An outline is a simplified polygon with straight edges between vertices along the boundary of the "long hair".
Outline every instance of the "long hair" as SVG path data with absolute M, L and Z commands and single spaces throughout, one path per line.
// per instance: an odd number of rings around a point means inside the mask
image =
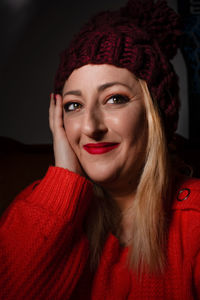
M 156 102 L 154 102 L 149 92 L 146 82 L 139 79 L 140 84 L 143 92 L 148 128 L 148 140 L 146 150 L 146 156 L 143 169 L 141 173 L 135 196 L 134 196 L 132 209 L 127 210 L 132 221 L 132 237 L 127 262 L 128 266 L 138 273 L 142 271 L 153 273 L 163 271 L 165 266 L 165 252 L 167 237 L 168 210 L 166 197 L 167 193 L 169 198 L 170 185 L 169 178 L 170 171 L 166 141 L 164 131 Z M 111 230 L 117 236 L 120 231 L 122 216 L 121 212 L 117 205 L 106 196 L 104 190 L 95 184 L 95 191 L 96 197 L 90 208 L 86 225 L 86 231 L 89 239 L 90 247 L 90 264 L 93 271 L 98 265 L 102 250 L 108 234 Z

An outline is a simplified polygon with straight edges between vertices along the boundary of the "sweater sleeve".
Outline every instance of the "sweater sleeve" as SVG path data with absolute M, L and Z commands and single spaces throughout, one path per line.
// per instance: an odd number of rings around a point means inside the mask
M 67 170 L 56 167 L 49 167 L 48 171 L 43 179 L 34 183 L 19 194 L 3 215 L 0 221 L 0 290 L 0 300 L 21 299 L 69 299 L 72 292 L 83 270 L 87 260 L 89 251 L 87 239 L 82 230 L 82 223 L 92 195 L 92 185 L 87 179 Z
M 196 294 L 197 299 L 200 299 L 200 251 L 197 256 L 195 261 L 194 272 L 194 280 L 196 292 L 197 296 Z

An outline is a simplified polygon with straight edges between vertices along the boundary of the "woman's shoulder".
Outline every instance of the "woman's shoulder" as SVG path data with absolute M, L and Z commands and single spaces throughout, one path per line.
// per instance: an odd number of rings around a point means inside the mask
M 174 199 L 172 207 L 173 210 L 194 210 L 199 212 L 200 214 L 200 179 L 196 178 L 182 177 L 183 178 L 179 178 L 178 182 L 177 182 L 174 194 Z
M 196 257 L 200 250 L 200 179 L 194 178 L 185 178 L 176 185 L 176 189 L 174 195 L 174 199 L 172 207 L 172 212 L 171 227 L 172 237 L 176 236 L 177 239 L 180 243 L 181 250 L 187 258 L 185 261 L 193 261 L 195 257 Z

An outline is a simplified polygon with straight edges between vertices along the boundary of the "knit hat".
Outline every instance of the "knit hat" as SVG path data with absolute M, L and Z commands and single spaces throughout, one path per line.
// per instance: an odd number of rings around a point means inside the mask
M 170 140 L 177 127 L 179 103 L 179 99 L 178 94 L 179 90 L 178 85 L 178 78 L 170 61 L 176 54 L 180 35 L 179 17 L 172 9 L 168 7 L 165 0 L 158 0 L 155 4 L 153 0 L 129 0 L 126 6 L 117 11 L 106 11 L 98 14 L 91 19 L 80 31 L 73 39 L 68 49 L 62 52 L 60 56 L 60 64 L 55 79 L 55 93 L 61 93 L 65 82 L 73 70 L 87 64 L 110 64 L 118 67 L 125 68 L 134 73 L 136 77 L 145 80 L 153 99 L 158 105 L 168 140 Z

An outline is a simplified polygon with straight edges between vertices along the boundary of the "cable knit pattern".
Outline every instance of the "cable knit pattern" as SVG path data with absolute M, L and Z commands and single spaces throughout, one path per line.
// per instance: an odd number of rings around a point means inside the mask
M 185 180 L 177 188 L 172 207 L 167 250 L 167 262 L 164 274 L 150 275 L 146 274 L 138 275 L 126 267 L 126 260 L 129 248 L 121 246 L 117 238 L 110 232 L 105 243 L 100 262 L 94 275 L 89 271 L 89 244 L 83 230 L 83 221 L 86 216 L 88 206 L 93 197 L 92 185 L 87 179 L 67 170 L 56 167 L 50 167 L 43 179 L 34 183 L 20 193 L 1 218 L 0 223 L 0 300 L 7 300 L 51 300 L 75 300 L 79 299 L 84 300 L 125 300 L 141 299 L 148 300 L 193 300 L 200 299 L 200 180 L 194 179 Z
M 126 68 L 140 78 L 146 81 L 149 89 L 154 100 L 158 103 L 164 123 L 168 139 L 170 139 L 177 126 L 179 104 L 178 91 L 179 93 L 178 80 L 172 65 L 169 60 L 173 58 L 177 50 L 181 34 L 179 17 L 172 9 L 167 6 L 166 1 L 160 0 L 155 3 L 151 0 L 146 1 L 142 0 L 129 0 L 126 6 L 117 11 L 107 11 L 96 15 L 89 21 L 73 39 L 68 49 L 62 52 L 60 59 L 60 64 L 55 79 L 55 93 L 61 93 L 65 82 L 73 70 L 87 64 L 111 64 L 122 68 Z

